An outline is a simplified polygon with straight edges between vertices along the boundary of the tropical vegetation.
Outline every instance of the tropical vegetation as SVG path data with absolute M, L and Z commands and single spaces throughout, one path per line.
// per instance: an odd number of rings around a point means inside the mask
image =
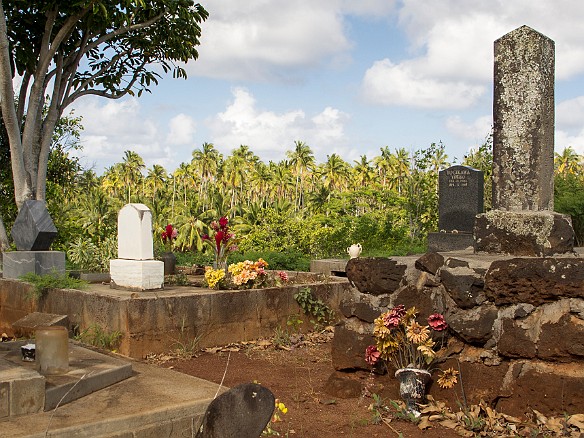
M 83 260 L 89 258 L 100 259 L 115 252 L 118 210 L 128 202 L 144 203 L 152 210 L 156 252 L 164 251 L 164 233 L 168 224 L 172 224 L 176 237 L 172 243 L 180 263 L 212 264 L 216 259 L 214 248 L 219 218 L 229 226 L 230 239 L 237 240 L 237 250 L 229 254 L 229 264 L 262 257 L 275 269 L 307 269 L 309 259 L 344 256 L 347 247 L 356 242 L 362 243 L 364 256 L 372 256 L 424 252 L 427 233 L 437 230 L 437 183 L 438 171 L 450 165 L 443 143 L 433 143 L 426 148 L 411 152 L 403 148 L 381 147 L 379 155 L 371 158 L 364 155 L 351 163 L 332 152 L 322 164 L 317 161 L 311 147 L 302 141 L 295 142 L 279 162 L 264 162 L 247 146 L 243 144 L 224 157 L 211 142 L 193 150 L 191 161 L 181 164 L 171 172 L 157 164 L 147 168 L 142 157 L 133 151 L 125 151 L 121 161 L 112 165 L 99 176 L 92 169 L 84 169 L 70 151 L 78 146 L 82 122 L 72 114 L 63 118 L 54 137 L 48 164 L 47 205 L 60 233 L 52 248 L 66 251 L 71 264 L 104 264 L 103 260 Z M 577 235 L 577 244 L 582 244 L 584 236 L 584 158 L 569 147 L 556 155 L 556 210 L 571 215 Z M 462 163 L 485 171 L 488 185 L 492 160 L 492 148 L 490 137 L 482 146 L 469 152 Z M 0 211 L 8 225 L 12 224 L 16 214 L 10 175 L 1 173 Z M 10 157 L 6 141 L 0 141 L 0 165 Z M 485 188 L 485 204 L 490 206 L 490 190 Z

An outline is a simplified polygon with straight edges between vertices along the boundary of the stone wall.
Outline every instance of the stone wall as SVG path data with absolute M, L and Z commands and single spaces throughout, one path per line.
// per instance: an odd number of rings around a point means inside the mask
M 87 290 L 49 289 L 38 302 L 27 297 L 32 286 L 17 280 L 0 279 L 0 331 L 12 332 L 12 323 L 32 312 L 38 312 L 67 315 L 71 326 L 83 330 L 93 325 L 98 325 L 107 332 L 119 331 L 122 335 L 119 353 L 135 358 L 142 358 L 151 353 L 165 353 L 198 339 L 198 347 L 208 347 L 273 336 L 276 328 L 285 328 L 289 317 L 294 314 L 303 314 L 294 296 L 302 287 L 309 287 L 316 298 L 320 299 L 338 314 L 340 302 L 350 287 L 346 279 L 333 277 L 328 281 L 315 282 L 314 275 L 289 272 L 289 276 L 299 282 L 304 276 L 308 283 L 276 288 L 238 290 L 211 290 L 202 288 L 173 286 L 161 291 L 146 291 L 136 292 L 111 288 L 107 285 L 92 284 Z
M 458 253 L 429 253 L 419 257 L 398 257 L 390 259 L 353 259 L 346 265 L 347 276 L 354 286 L 350 296 L 340 306 L 344 318 L 336 327 L 332 353 L 334 369 L 339 370 L 370 369 L 364 360 L 364 349 L 375 341 L 372 336 L 372 322 L 378 315 L 394 305 L 416 306 L 422 319 L 435 312 L 443 313 L 450 327 L 451 338 L 448 347 L 451 358 L 442 366 L 460 366 L 467 402 L 477 403 L 482 399 L 507 413 L 521 416 L 532 408 L 548 414 L 584 412 L 584 399 L 580 396 L 584 390 L 584 259 L 575 254 L 552 258 L 517 258 L 474 254 L 470 251 Z M 434 385 L 430 390 L 437 397 L 445 397 L 445 393 Z

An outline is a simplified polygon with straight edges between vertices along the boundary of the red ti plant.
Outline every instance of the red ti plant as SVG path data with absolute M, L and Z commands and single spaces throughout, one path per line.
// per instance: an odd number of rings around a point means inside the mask
M 175 240 L 178 234 L 177 230 L 170 224 L 168 224 L 165 228 L 161 235 L 162 240 L 165 247 L 168 252 L 172 251 L 173 240 Z
M 219 269 L 224 269 L 227 264 L 227 257 L 230 252 L 237 250 L 237 247 L 235 237 L 235 233 L 231 232 L 229 228 L 229 221 L 227 217 L 223 216 L 217 221 L 210 222 L 210 232 L 211 236 L 208 234 L 203 235 L 202 238 L 203 242 L 210 246 L 214 252 L 215 258 L 214 268 Z

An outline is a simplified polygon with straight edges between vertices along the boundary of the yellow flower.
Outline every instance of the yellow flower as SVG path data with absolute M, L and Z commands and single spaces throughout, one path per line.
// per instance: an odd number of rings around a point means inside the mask
M 430 364 L 432 361 L 436 356 L 436 350 L 435 352 L 433 348 L 435 344 L 435 343 L 432 339 L 428 339 L 427 341 L 421 344 L 417 347 L 417 350 L 421 352 L 425 359 L 426 363 Z
M 224 269 L 214 269 L 210 267 L 206 267 L 204 276 L 207 283 L 210 288 L 215 288 L 221 280 L 225 277 L 225 273 Z
M 457 382 L 457 376 L 459 372 L 451 368 L 442 371 L 442 375 L 437 380 L 438 385 L 442 388 L 448 389 L 453 387 Z
M 428 326 L 422 326 L 415 321 L 413 321 L 406 327 L 406 335 L 408 340 L 417 344 L 423 343 L 427 341 L 429 337 L 429 330 Z

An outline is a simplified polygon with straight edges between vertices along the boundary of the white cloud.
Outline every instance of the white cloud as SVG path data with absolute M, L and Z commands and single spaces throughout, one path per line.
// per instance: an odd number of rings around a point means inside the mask
M 363 81 L 363 92 L 366 99 L 372 103 L 427 108 L 440 108 L 451 109 L 472 106 L 485 90 L 485 86 L 492 81 L 493 49 L 494 41 L 517 27 L 526 24 L 554 40 L 556 44 L 556 78 L 562 80 L 584 72 L 584 35 L 581 31 L 581 18 L 584 14 L 584 3 L 571 0 L 560 0 L 556 2 L 525 0 L 492 0 L 488 2 L 481 0 L 444 0 L 430 4 L 424 0 L 405 0 L 399 12 L 399 26 L 407 33 L 411 45 L 409 58 L 392 62 L 387 59 L 377 61 L 366 71 Z
M 556 106 L 556 121 L 555 148 L 556 152 L 560 152 L 568 146 L 572 146 L 578 154 L 584 154 L 584 96 L 580 96 L 560 103 Z
M 187 64 L 188 71 L 192 74 L 217 78 L 243 80 L 289 79 L 295 77 L 295 68 L 316 67 L 331 60 L 347 51 L 351 45 L 345 34 L 343 18 L 337 1 L 332 0 L 315 2 L 307 0 L 298 0 L 293 2 L 282 0 L 262 1 L 258 0 L 242 2 L 238 0 L 226 0 L 208 5 L 210 17 L 202 26 L 202 36 L 199 51 L 200 57 L 196 62 Z
M 556 126 L 562 129 L 568 130 L 581 129 L 584 127 L 584 96 L 579 96 L 579 97 L 561 102 L 556 107 Z
M 120 101 L 111 101 L 98 98 L 83 98 L 75 103 L 75 114 L 83 117 L 82 123 L 84 127 L 81 138 L 82 150 L 76 153 L 86 165 L 90 166 L 94 164 L 99 174 L 105 167 L 122 160 L 124 150 L 130 150 L 136 152 L 143 158 L 148 168 L 153 164 L 160 164 L 168 168 L 176 163 L 174 162 L 176 151 L 167 146 L 166 133 L 161 127 L 156 119 L 144 115 L 138 99 L 132 98 Z M 176 120 L 180 121 L 183 115 L 178 115 L 170 125 L 170 132 L 176 128 Z M 176 131 L 178 136 L 185 134 L 185 130 L 181 131 Z
M 167 143 L 174 145 L 179 145 L 192 144 L 194 135 L 196 131 L 196 124 L 193 118 L 187 115 L 181 113 L 173 117 L 169 122 L 170 131 L 166 139 Z
M 446 126 L 449 132 L 450 132 L 459 138 L 476 142 L 480 142 L 484 141 L 486 136 L 490 133 L 492 124 L 492 116 L 483 116 L 476 119 L 470 123 L 465 123 L 460 116 L 450 116 L 446 122 Z
M 255 99 L 250 92 L 242 88 L 237 88 L 232 91 L 234 99 L 223 112 L 219 113 L 208 122 L 213 144 L 224 154 L 228 154 L 234 149 L 243 144 L 247 145 L 265 160 L 282 160 L 285 156 L 285 152 L 293 148 L 294 141 L 303 141 L 310 145 L 317 158 L 331 152 L 331 147 L 340 147 L 344 142 L 344 123 L 348 116 L 337 109 L 326 107 L 322 112 L 308 119 L 304 111 L 299 109 L 289 111 L 278 114 L 271 111 L 259 109 Z
M 365 73 L 363 84 L 363 94 L 367 101 L 377 104 L 424 108 L 442 108 L 457 109 L 469 107 L 477 101 L 485 92 L 486 87 L 467 84 L 461 81 L 445 81 L 429 76 L 417 71 L 411 64 L 405 63 L 395 65 L 388 58 L 377 62 Z

